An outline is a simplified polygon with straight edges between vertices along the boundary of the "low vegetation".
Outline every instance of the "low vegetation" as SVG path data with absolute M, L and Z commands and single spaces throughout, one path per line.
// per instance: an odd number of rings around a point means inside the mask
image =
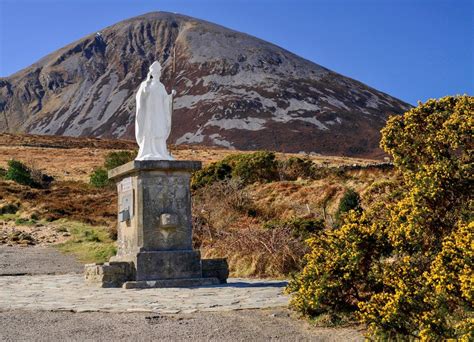
M 338 208 L 335 214 L 335 219 L 338 226 L 341 224 L 341 221 L 345 214 L 346 214 L 352 210 L 354 210 L 358 212 L 362 211 L 360 195 L 352 189 L 348 189 L 344 194 L 340 201 Z
M 11 215 L 15 214 L 19 217 L 28 217 L 35 216 L 39 219 L 50 222 L 62 219 L 67 219 L 82 222 L 93 225 L 113 225 L 116 219 L 116 192 L 113 188 L 96 189 L 82 182 L 62 181 L 53 182 L 47 189 L 41 189 L 33 188 L 10 181 L 0 179 L 0 215 Z
M 112 184 L 109 180 L 108 177 L 108 172 L 105 168 L 101 167 L 100 167 L 98 168 L 97 168 L 91 173 L 90 178 L 90 183 L 93 187 L 97 188 L 101 188 L 109 186 Z
M 19 184 L 20 184 L 35 188 L 47 188 L 53 179 L 52 177 L 47 175 L 43 173 L 39 170 L 31 166 L 26 165 L 20 161 L 13 159 L 8 161 L 8 169 L 2 173 L 4 174 L 3 178 L 7 180 L 11 180 Z
M 193 190 L 215 182 L 231 179 L 238 180 L 243 185 L 247 185 L 255 183 L 265 183 L 277 181 L 294 181 L 300 179 L 310 179 L 315 180 L 324 178 L 333 173 L 341 172 L 336 167 L 329 168 L 324 165 L 319 165 L 306 158 L 297 157 L 293 157 L 277 159 L 274 152 L 262 151 L 258 151 L 253 153 L 237 154 L 231 155 L 220 161 L 211 164 L 193 175 L 192 184 Z
M 0 215 L 9 214 L 15 214 L 19 209 L 19 205 L 15 203 L 7 203 L 1 206 L 0 207 Z
M 300 157 L 281 155 L 266 151 L 230 154 L 209 164 L 192 176 L 194 247 L 200 249 L 203 257 L 227 257 L 232 276 L 265 277 L 292 277 L 287 291 L 292 294 L 291 306 L 307 318 L 328 324 L 358 320 L 367 325 L 370 339 L 392 340 L 419 339 L 429 340 L 454 339 L 472 339 L 473 323 L 473 230 L 472 216 L 473 98 L 465 96 L 432 101 L 411 110 L 403 116 L 390 119 L 383 133 L 382 146 L 393 159 L 396 169 L 390 164 L 369 167 L 337 166 Z M 10 165 L 0 174 L 0 218 L 25 225 L 38 220 L 52 221 L 72 237 L 58 247 L 63 251 L 74 253 L 84 262 L 103 262 L 115 253 L 116 193 L 107 178 L 107 171 L 133 159 L 136 152 L 114 151 L 105 155 L 103 165 L 96 165 L 88 183 L 76 181 L 56 181 L 44 186 L 34 187 L 27 179 L 38 179 L 23 163 L 13 165 L 15 180 L 9 175 Z
M 109 153 L 105 156 L 104 165 L 101 167 L 95 168 L 93 172 L 90 175 L 90 179 L 89 183 L 94 187 L 98 188 L 102 188 L 107 187 L 112 185 L 112 182 L 108 178 L 108 171 L 114 168 L 133 160 L 136 156 L 137 152 L 127 151 L 114 151 Z
M 117 167 L 127 163 L 135 159 L 136 155 L 137 155 L 137 151 L 115 151 L 108 153 L 105 157 L 104 165 L 105 169 L 110 170 Z
M 427 340 L 459 339 L 468 341 L 474 339 L 474 250 L 474 225 L 472 221 L 473 127 L 474 98 L 466 96 L 429 100 L 399 117 L 392 117 L 383 131 L 382 146 L 393 158 L 396 167 L 403 177 L 396 184 L 382 183 L 374 184 L 369 192 L 376 193 L 384 186 L 388 191 L 388 195 L 381 195 L 362 210 L 350 210 L 339 229 L 327 229 L 307 240 L 310 250 L 306 256 L 304 268 L 289 284 L 288 292 L 293 293 L 291 303 L 294 308 L 307 317 L 329 316 L 336 321 L 348 316 L 355 317 L 368 326 L 370 338 L 386 340 L 420 339 Z
M 109 228 L 101 226 L 92 226 L 78 222 L 74 222 L 65 220 L 60 220 L 56 222 L 58 232 L 68 232 L 72 237 L 67 241 L 58 245 L 59 250 L 66 253 L 72 253 L 77 256 L 78 260 L 84 263 L 101 262 L 105 262 L 109 260 L 111 256 L 115 255 L 116 251 L 115 241 L 111 237 Z
M 228 257 L 231 272 L 233 276 L 285 277 L 302 269 L 303 256 L 309 249 L 304 240 L 311 236 L 319 236 L 326 228 L 335 225 L 335 215 L 338 210 L 341 216 L 344 211 L 361 206 L 362 200 L 371 201 L 370 196 L 365 196 L 366 190 L 377 180 L 398 177 L 389 171 L 363 171 L 358 174 L 318 165 L 302 158 L 283 158 L 277 159 L 273 153 L 264 151 L 243 155 L 237 154 L 215 163 L 194 174 L 192 181 L 193 191 L 194 240 L 196 248 L 200 248 L 205 257 Z M 362 197 L 354 190 L 349 190 L 353 187 L 364 193 Z
M 0 179 L 4 179 L 6 175 L 7 170 L 4 168 L 0 167 Z

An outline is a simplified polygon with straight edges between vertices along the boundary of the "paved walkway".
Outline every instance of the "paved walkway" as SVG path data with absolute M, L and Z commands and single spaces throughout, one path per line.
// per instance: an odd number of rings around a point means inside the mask
M 288 297 L 282 293 L 286 283 L 281 281 L 269 281 L 242 279 L 229 279 L 229 284 L 196 288 L 180 288 L 127 290 L 119 288 L 110 289 L 98 288 L 86 284 L 81 274 L 64 274 L 61 275 L 4 276 L 0 276 L 0 311 L 19 309 L 24 310 L 43 310 L 85 312 L 145 312 L 168 313 L 190 313 L 200 311 L 224 311 L 246 309 L 255 309 L 285 307 L 288 303 Z

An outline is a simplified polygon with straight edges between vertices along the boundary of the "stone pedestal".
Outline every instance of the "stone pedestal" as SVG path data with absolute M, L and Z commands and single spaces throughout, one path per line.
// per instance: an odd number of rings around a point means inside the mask
M 191 172 L 200 168 L 202 163 L 195 161 L 133 161 L 109 171 L 109 178 L 116 182 L 118 193 L 118 253 L 105 265 L 86 265 L 86 280 L 105 287 L 117 286 L 117 284 L 126 288 L 167 287 L 210 285 L 225 282 L 228 274 L 226 261 L 204 261 L 205 268 L 204 273 L 200 253 L 192 249 L 192 227 L 190 182 Z

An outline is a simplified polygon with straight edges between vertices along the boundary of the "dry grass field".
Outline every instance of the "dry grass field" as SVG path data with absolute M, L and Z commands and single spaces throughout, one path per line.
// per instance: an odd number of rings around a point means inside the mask
M 0 167 L 5 167 L 9 159 L 17 159 L 39 169 L 61 181 L 82 181 L 87 182 L 90 174 L 94 168 L 101 166 L 107 153 L 118 150 L 133 150 L 138 147 L 134 141 L 51 136 L 21 135 L 2 133 L 0 137 Z M 179 160 L 200 160 L 205 165 L 223 158 L 230 154 L 243 153 L 249 153 L 253 151 L 241 151 L 207 147 L 179 145 L 181 146 L 171 146 L 171 151 L 174 157 Z M 363 165 L 374 162 L 375 160 L 355 158 L 308 155 L 310 159 L 317 163 L 328 165 Z M 289 156 L 293 154 L 278 154 Z
M 305 250 L 303 238 L 295 236 L 288 225 L 293 219 L 322 220 L 327 227 L 335 224 L 335 214 L 341 199 L 349 188 L 355 190 L 361 197 L 362 205 L 369 202 L 397 177 L 394 171 L 376 168 L 348 169 L 341 171 L 336 167 L 373 164 L 373 160 L 308 155 L 312 162 L 327 170 L 321 177 L 315 179 L 299 178 L 293 181 L 284 180 L 249 184 L 242 188 L 228 183 L 210 185 L 195 191 L 193 199 L 194 235 L 195 248 L 200 248 L 204 256 L 227 257 L 233 276 L 284 276 L 297 267 Z M 111 151 L 124 150 L 135 150 L 135 142 L 86 138 L 0 134 L 0 168 L 6 168 L 9 159 L 16 159 L 55 178 L 50 186 L 43 189 L 33 188 L 0 178 L 0 208 L 13 204 L 19 208 L 14 214 L 0 213 L 0 243 L 13 244 L 51 244 L 62 243 L 63 251 L 77 253 L 84 262 L 105 261 L 113 251 L 110 239 L 104 237 L 103 231 L 110 231 L 110 237 L 114 237 L 116 218 L 116 192 L 113 186 L 102 188 L 95 188 L 89 184 L 89 176 L 94 169 L 103 165 L 105 156 Z M 222 159 L 231 154 L 252 152 L 193 146 L 172 146 L 171 150 L 176 159 L 201 160 L 205 166 Z M 279 222 L 279 229 L 267 229 L 268 222 Z M 276 158 L 283 159 L 296 155 L 278 153 Z M 89 241 L 90 236 L 96 238 L 101 241 Z

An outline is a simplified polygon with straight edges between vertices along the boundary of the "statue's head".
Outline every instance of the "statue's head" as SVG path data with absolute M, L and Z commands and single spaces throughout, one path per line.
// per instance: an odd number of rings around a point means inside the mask
M 161 75 L 161 71 L 162 69 L 161 65 L 158 61 L 154 61 L 150 67 L 149 66 L 149 71 L 153 78 L 160 79 Z

